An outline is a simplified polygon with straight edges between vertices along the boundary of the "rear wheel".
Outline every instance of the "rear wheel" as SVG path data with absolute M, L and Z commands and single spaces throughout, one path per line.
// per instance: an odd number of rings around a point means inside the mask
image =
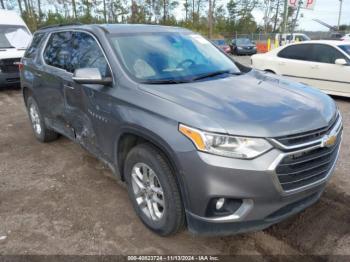
M 58 138 L 58 134 L 54 131 L 47 128 L 45 124 L 41 114 L 37 103 L 33 97 L 29 96 L 26 101 L 27 109 L 31 123 L 34 134 L 37 139 L 42 142 L 48 142 L 56 140 Z
M 143 223 L 149 228 L 156 233 L 163 236 L 174 234 L 183 228 L 184 222 L 184 212 L 177 184 L 173 173 L 165 159 L 158 149 L 149 144 L 142 144 L 133 148 L 129 153 L 126 159 L 124 173 L 129 195 L 132 201 L 135 210 Z

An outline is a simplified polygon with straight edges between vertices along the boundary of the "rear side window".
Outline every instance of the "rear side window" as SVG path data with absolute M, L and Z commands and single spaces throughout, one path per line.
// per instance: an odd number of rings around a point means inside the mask
M 74 69 L 83 68 L 98 68 L 100 72 L 103 77 L 107 77 L 111 76 L 111 73 L 108 64 L 99 44 L 97 42 L 94 37 L 89 34 L 82 32 L 74 32 L 73 35 L 72 45 L 71 64 Z
M 73 73 L 74 69 L 71 63 L 72 49 L 71 40 L 72 42 L 72 32 L 64 31 L 66 32 L 62 32 L 52 33 L 49 39 L 43 54 L 44 60 L 46 64 L 65 70 Z
M 33 39 L 29 47 L 25 53 L 24 57 L 29 58 L 34 58 L 36 55 L 38 51 L 39 46 L 45 34 L 43 33 L 36 33 L 33 37 Z
M 322 44 L 316 44 L 314 45 L 313 46 L 313 57 L 312 61 L 316 62 L 323 63 L 335 64 L 335 60 L 338 59 L 346 59 L 344 55 L 333 47 L 331 46 L 326 45 Z
M 289 59 L 300 60 L 306 61 L 310 61 L 312 59 L 311 52 L 311 45 L 307 44 L 299 44 L 295 45 L 289 46 L 283 49 L 278 53 L 278 57 Z

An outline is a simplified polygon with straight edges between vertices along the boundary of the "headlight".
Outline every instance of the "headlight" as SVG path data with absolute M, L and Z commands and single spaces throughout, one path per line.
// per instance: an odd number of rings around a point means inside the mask
M 240 49 L 244 49 L 241 47 L 237 47 L 237 49 L 242 50 Z
M 224 135 L 206 132 L 180 124 L 179 127 L 179 131 L 191 140 L 199 151 L 201 151 L 223 156 L 235 158 L 249 159 L 254 158 L 264 153 L 272 148 L 271 144 L 267 140 L 260 138 L 239 137 L 237 136 Z

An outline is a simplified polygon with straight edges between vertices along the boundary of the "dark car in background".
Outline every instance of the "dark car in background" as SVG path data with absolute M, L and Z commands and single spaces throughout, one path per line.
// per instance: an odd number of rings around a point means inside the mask
M 231 49 L 231 53 L 235 55 L 252 55 L 257 53 L 257 51 L 256 44 L 248 38 L 235 38 L 237 39 L 233 39 L 231 45 L 230 44 Z
M 226 53 L 230 53 L 231 52 L 231 48 L 230 47 L 226 42 L 224 39 L 213 39 L 215 40 L 211 40 L 214 45 L 218 47 Z
M 111 25 L 94 25 L 58 26 L 39 30 L 22 60 L 21 81 L 25 103 L 35 137 L 42 142 L 51 142 L 62 134 L 81 145 L 109 166 L 115 176 L 125 181 L 131 201 L 137 214 L 145 225 L 158 234 L 163 236 L 175 233 L 186 226 L 194 233 L 223 235 L 263 229 L 303 210 L 318 200 L 333 172 L 338 157 L 342 132 L 342 119 L 335 103 L 329 96 L 305 85 L 288 81 L 279 76 L 251 69 L 241 70 L 236 63 L 203 37 L 189 30 L 175 27 L 115 24 Z M 122 196 L 118 201 L 127 201 Z

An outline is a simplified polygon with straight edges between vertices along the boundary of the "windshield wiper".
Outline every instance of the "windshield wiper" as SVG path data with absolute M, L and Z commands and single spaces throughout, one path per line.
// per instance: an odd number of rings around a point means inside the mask
M 214 77 L 218 75 L 226 74 L 235 75 L 242 75 L 242 72 L 233 72 L 229 70 L 219 70 L 221 71 L 217 71 L 204 74 L 198 76 L 193 78 L 187 79 L 150 79 L 141 81 L 141 83 L 148 84 L 171 84 L 188 83 L 203 79 L 211 77 Z
M 239 75 L 243 74 L 240 72 L 232 72 L 229 70 L 218 70 L 220 71 L 216 71 L 200 75 L 196 77 L 191 79 L 191 81 L 195 81 L 207 78 L 213 77 L 224 74 Z
M 192 81 L 190 80 L 182 79 L 176 80 L 178 79 L 161 79 L 157 80 L 156 78 L 155 80 L 149 79 L 151 80 L 147 80 L 141 81 L 141 83 L 148 84 L 172 84 L 187 83 Z

